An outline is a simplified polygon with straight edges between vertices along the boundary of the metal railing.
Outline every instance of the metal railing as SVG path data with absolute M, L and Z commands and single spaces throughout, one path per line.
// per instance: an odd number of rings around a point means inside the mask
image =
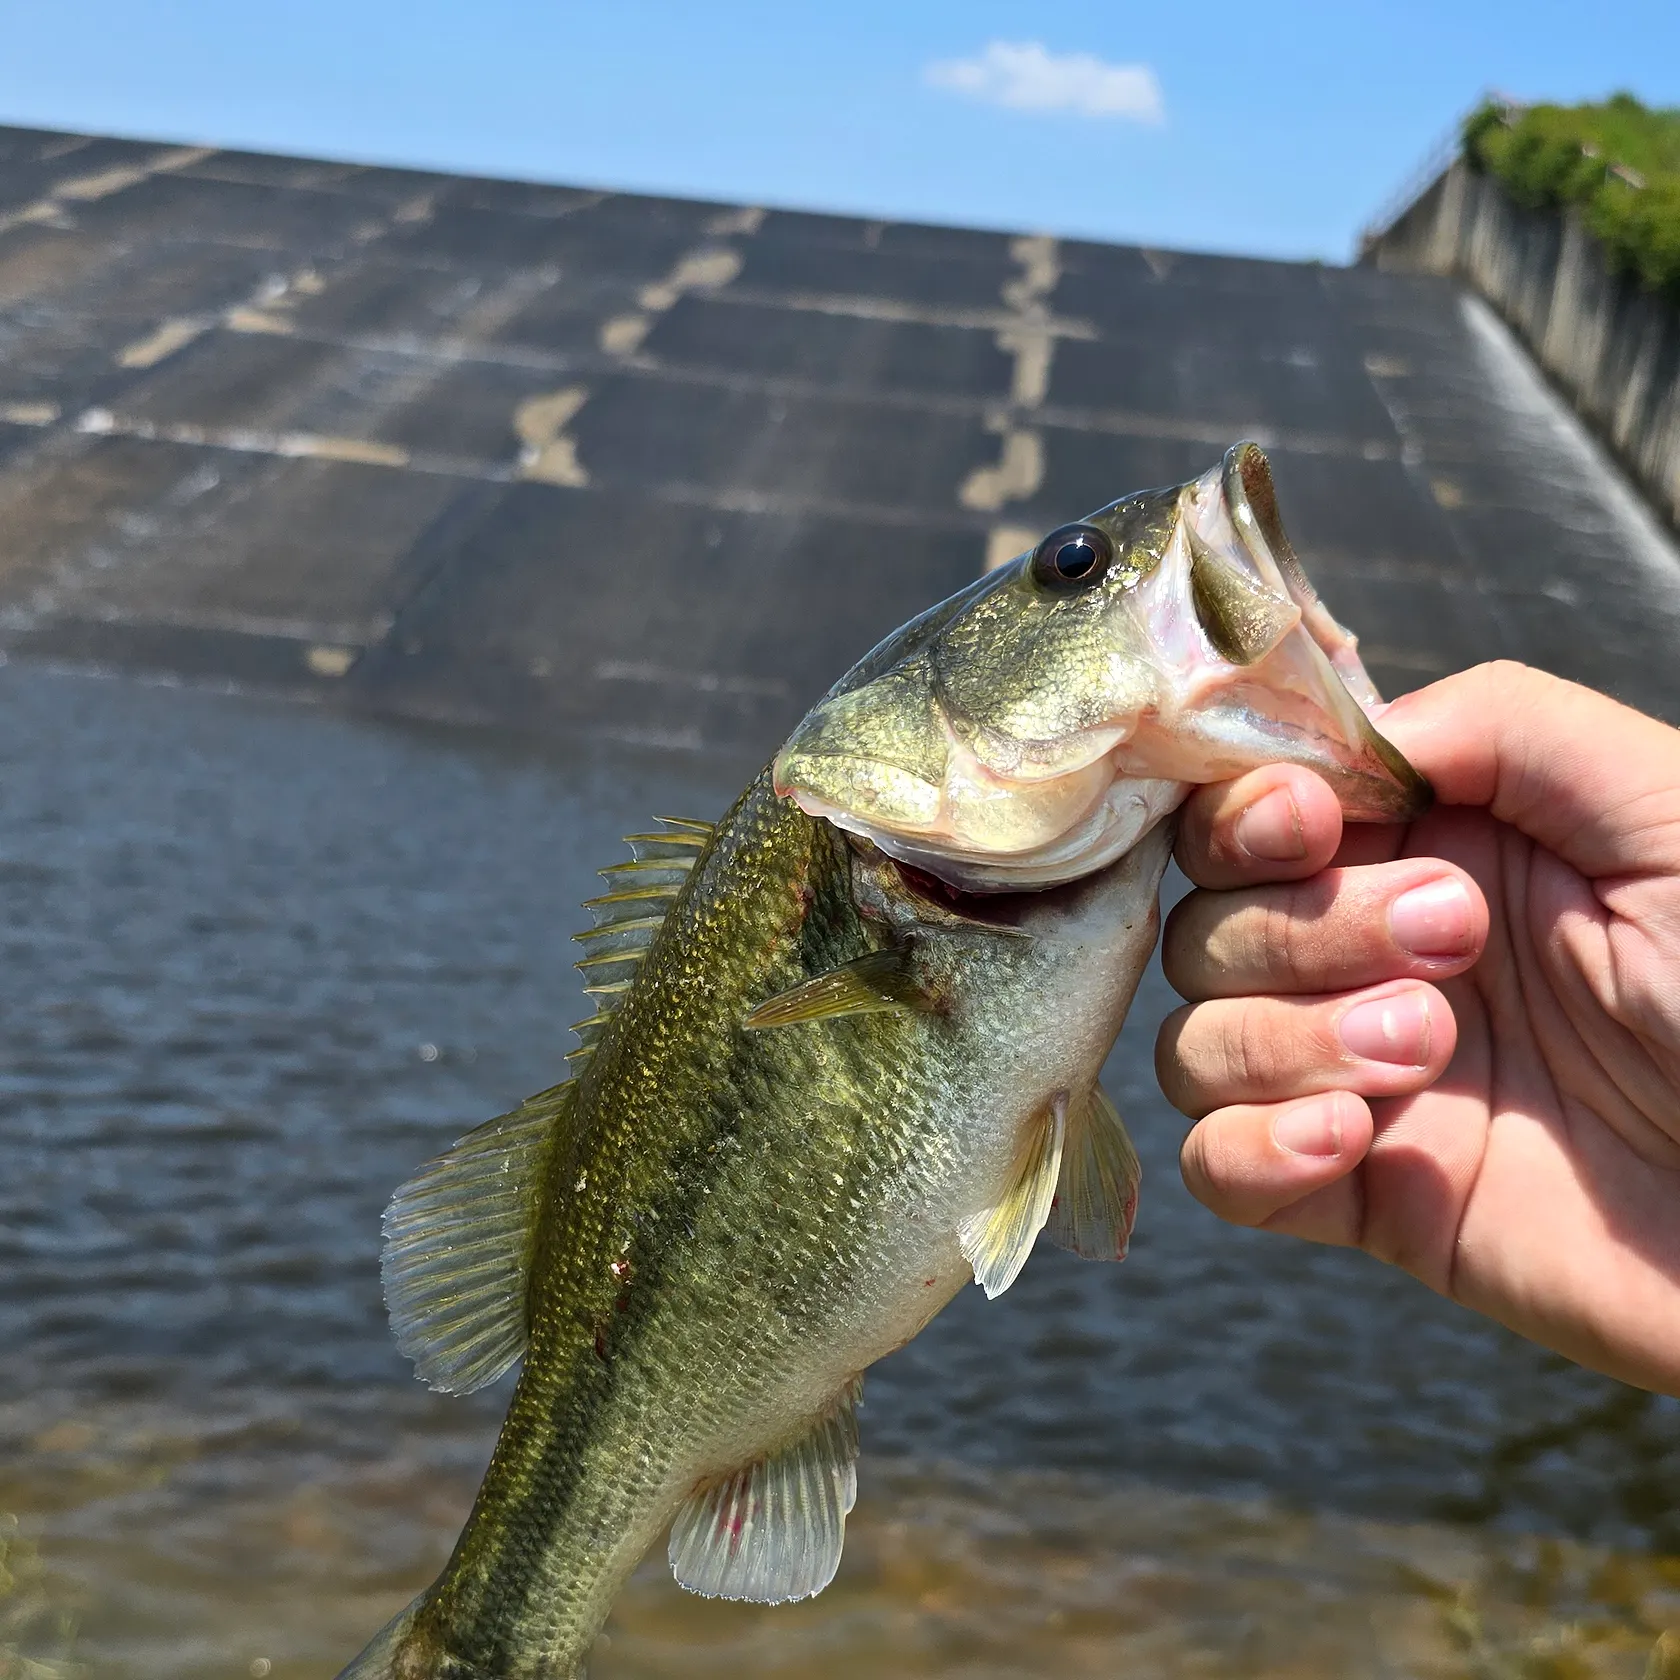
M 1470 115 L 1487 103 L 1501 105 L 1509 118 L 1522 111 L 1520 103 L 1490 89 L 1472 105 L 1461 111 L 1450 126 L 1435 139 L 1423 158 L 1362 227 L 1357 238 L 1356 256 L 1362 255 L 1387 233 L 1445 171 L 1461 151 L 1464 126 Z
M 1497 105 L 1507 126 L 1516 120 L 1526 108 L 1520 102 L 1490 90 L 1474 105 L 1461 114 L 1451 129 L 1437 139 L 1424 160 L 1360 230 L 1355 257 L 1361 257 L 1384 237 L 1450 165 L 1461 149 L 1464 126 L 1469 116 L 1485 104 Z M 1619 163 L 1606 164 L 1605 173 L 1637 192 L 1647 187 L 1644 175 L 1633 167 Z M 1582 156 L 1598 160 L 1603 155 L 1597 146 L 1584 141 L 1580 146 Z

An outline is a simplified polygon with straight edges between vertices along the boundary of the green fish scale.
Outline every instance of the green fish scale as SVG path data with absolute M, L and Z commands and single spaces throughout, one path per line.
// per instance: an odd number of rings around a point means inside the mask
M 754 1420 L 776 1420 L 806 1373 L 813 1382 L 852 1299 L 890 1245 L 894 1216 L 949 1165 L 950 1133 L 925 1093 L 950 1083 L 963 1053 L 960 1033 L 931 1018 L 884 1013 L 754 1033 L 740 1024 L 758 1002 L 878 945 L 852 901 L 850 865 L 839 835 L 775 795 L 765 774 L 749 788 L 700 858 L 580 1080 L 572 1136 L 558 1140 L 543 1197 L 524 1370 L 472 1517 L 413 1637 L 489 1675 L 573 1674 L 626 1575 L 672 1515 L 697 1448 L 723 1447 Z M 788 1440 L 819 1414 L 815 1409 L 783 1426 Z

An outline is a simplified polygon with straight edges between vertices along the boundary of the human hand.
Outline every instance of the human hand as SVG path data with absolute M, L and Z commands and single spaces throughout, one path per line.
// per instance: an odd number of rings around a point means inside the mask
M 1196 1121 L 1182 1149 L 1183 1176 L 1197 1198 L 1229 1221 L 1364 1249 L 1449 1296 L 1582 1363 L 1642 1386 L 1680 1394 L 1680 733 L 1595 693 L 1520 665 L 1499 662 L 1450 677 L 1389 706 L 1380 728 L 1436 787 L 1437 806 L 1410 825 L 1344 827 L 1333 795 L 1308 771 L 1276 765 L 1197 792 L 1185 806 L 1176 856 L 1197 887 L 1170 915 L 1162 944 L 1166 976 L 1190 1003 L 1167 1020 L 1157 1042 L 1157 1068 L 1167 1097 Z

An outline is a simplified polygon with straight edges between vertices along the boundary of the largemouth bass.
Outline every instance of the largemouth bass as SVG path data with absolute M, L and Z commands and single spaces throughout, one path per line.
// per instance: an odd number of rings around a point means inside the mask
M 1405 818 L 1427 804 L 1429 788 L 1372 726 L 1375 695 L 1351 639 L 1319 604 L 1282 530 L 1264 455 L 1243 444 L 1196 482 L 1124 497 L 975 583 L 887 638 L 829 692 L 719 823 L 666 819 L 611 870 L 580 965 L 599 1008 L 581 1027 L 575 1077 L 471 1133 L 400 1188 L 385 1215 L 384 1285 L 398 1342 L 434 1388 L 470 1391 L 524 1360 L 506 1421 L 471 1515 L 442 1576 L 345 1670 L 347 1677 L 574 1677 L 630 1570 L 666 1530 L 676 1580 L 701 1594 L 772 1603 L 818 1593 L 835 1575 L 856 1486 L 857 1408 L 865 1368 L 915 1335 L 971 1279 L 993 1298 L 1012 1284 L 1040 1233 L 1088 1258 L 1123 1258 L 1137 1202 L 1138 1158 L 1097 1081 L 1152 949 L 1174 811 L 1191 786 L 1283 759 L 1324 773 L 1352 819 Z

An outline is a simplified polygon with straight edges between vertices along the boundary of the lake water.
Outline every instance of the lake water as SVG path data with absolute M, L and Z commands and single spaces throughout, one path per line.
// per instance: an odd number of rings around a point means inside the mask
M 588 1013 L 571 962 L 593 875 L 654 812 L 715 817 L 737 790 L 717 765 L 603 744 L 548 748 L 346 718 L 281 703 L 11 667 L 0 682 L 0 1676 L 329 1677 L 446 1556 L 487 1457 L 508 1389 L 452 1400 L 419 1387 L 385 1330 L 377 1272 L 379 1209 L 416 1162 L 561 1073 L 568 1023 Z M 1648 1652 L 1680 1601 L 1680 1406 L 1578 1372 L 1360 1259 L 1220 1226 L 1182 1191 L 1174 1160 L 1183 1125 L 1153 1089 L 1148 1048 L 1171 995 L 1152 973 L 1105 1079 L 1135 1133 L 1147 1172 L 1133 1258 L 1116 1269 L 1041 1250 L 1001 1301 L 968 1289 L 922 1337 L 870 1374 L 859 1504 L 839 1581 L 814 1603 L 765 1612 L 681 1596 L 655 1559 L 625 1594 L 593 1668 L 600 1680 L 689 1676 L 1596 1676 L 1670 1673 Z

